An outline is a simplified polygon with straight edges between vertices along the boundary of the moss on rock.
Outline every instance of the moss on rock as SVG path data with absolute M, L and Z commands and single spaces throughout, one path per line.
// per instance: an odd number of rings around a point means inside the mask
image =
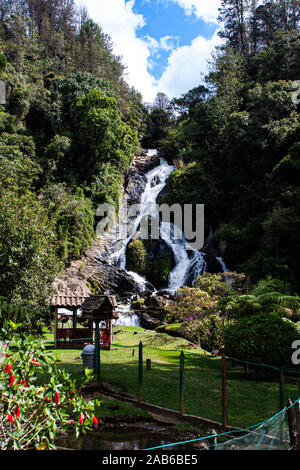
M 127 251 L 127 270 L 135 272 L 145 277 L 149 271 L 149 267 L 148 262 L 147 253 L 142 241 L 140 240 L 133 240 L 129 245 Z

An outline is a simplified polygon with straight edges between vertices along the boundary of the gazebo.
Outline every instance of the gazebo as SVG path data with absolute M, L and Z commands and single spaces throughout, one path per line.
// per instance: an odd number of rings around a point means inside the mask
M 79 295 L 69 292 L 53 294 L 50 302 L 52 311 L 54 311 L 54 347 L 74 349 L 81 348 L 86 343 L 91 343 L 95 342 L 95 328 L 93 316 L 91 315 L 92 311 L 96 311 L 101 315 L 100 332 L 100 347 L 103 349 L 111 349 L 112 339 L 112 320 L 119 318 L 117 313 L 113 310 L 118 306 L 115 297 L 109 295 L 95 296 L 86 294 Z M 67 312 L 59 312 L 59 309 L 67 310 Z
M 117 307 L 116 297 L 109 295 L 94 295 L 85 299 L 82 305 L 82 313 L 83 319 L 86 319 L 87 321 L 95 323 L 96 325 L 100 325 L 100 349 L 111 349 L 112 343 L 112 321 L 119 318 L 118 314 L 114 311 Z

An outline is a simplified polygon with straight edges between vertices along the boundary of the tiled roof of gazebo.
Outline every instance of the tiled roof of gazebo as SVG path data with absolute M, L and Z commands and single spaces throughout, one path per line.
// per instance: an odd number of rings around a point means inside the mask
M 73 308 L 77 307 L 81 307 L 88 295 L 79 295 L 75 293 L 69 292 L 60 293 L 56 293 L 51 297 L 50 301 L 50 305 L 54 307 L 59 307 L 64 308 L 69 307 Z

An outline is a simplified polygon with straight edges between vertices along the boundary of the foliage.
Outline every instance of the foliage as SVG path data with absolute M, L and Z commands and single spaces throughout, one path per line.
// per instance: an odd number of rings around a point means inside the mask
M 111 39 L 89 18 L 85 9 L 76 7 L 74 1 L 50 0 L 0 1 L 0 72 L 7 89 L 7 104 L 2 106 L 0 112 L 0 295 L 6 298 L 13 318 L 21 318 L 25 329 L 40 332 L 42 324 L 52 318 L 47 306 L 52 281 L 59 273 L 61 265 L 79 257 L 89 248 L 95 236 L 94 215 L 99 204 L 109 202 L 118 209 L 120 189 L 131 159 L 136 154 L 145 124 L 146 113 L 141 95 L 126 83 L 123 77 L 124 68 L 121 58 L 114 54 Z M 39 308 L 40 322 L 37 314 Z
M 58 271 L 60 266 L 56 254 L 54 227 L 50 222 L 45 211 L 33 193 L 28 191 L 19 195 L 14 190 L 1 188 L 0 207 L 0 295 L 7 298 L 9 302 L 39 309 L 42 323 L 44 315 L 48 316 L 48 303 L 51 282 L 54 276 Z
M 224 273 L 213 274 L 209 273 L 204 273 L 199 277 L 197 279 L 192 287 L 199 288 L 207 293 L 216 300 L 222 297 L 228 296 L 234 291 L 243 290 L 245 282 L 245 275 L 236 273 L 226 273 L 226 276 L 230 283 L 230 284 L 224 282 Z
M 167 135 L 168 131 L 172 128 L 172 115 L 170 111 L 165 109 L 162 107 L 155 107 L 147 116 L 146 124 L 147 126 L 145 134 L 142 141 L 142 145 L 146 148 L 158 148 L 160 141 L 164 139 Z
M 75 195 L 67 190 L 65 186 L 60 184 L 60 185 L 49 186 L 42 194 L 42 202 L 51 216 L 52 222 L 55 223 L 58 243 L 57 252 L 60 258 L 66 261 L 78 258 L 90 247 L 94 238 L 94 215 L 91 201 L 85 197 L 82 189 L 78 187 Z
M 104 162 L 110 163 L 120 170 L 125 172 L 129 167 L 130 161 L 137 149 L 137 135 L 128 125 L 122 122 L 116 99 L 105 96 L 103 92 L 94 90 L 82 99 L 78 99 L 71 107 L 71 118 L 73 137 L 73 149 L 76 153 L 77 157 L 76 168 L 78 173 L 83 175 L 96 174 L 99 170 L 99 165 Z
M 212 227 L 214 234 L 211 241 L 211 248 L 219 252 L 221 245 L 227 250 L 222 255 L 232 269 L 246 274 L 254 283 L 270 274 L 294 285 L 294 289 L 299 290 L 300 270 L 297 262 L 299 242 L 299 211 L 300 207 L 299 190 L 299 152 L 300 130 L 299 106 L 292 101 L 293 91 L 292 80 L 296 80 L 300 42 L 299 32 L 291 26 L 300 20 L 294 18 L 293 2 L 285 2 L 288 19 L 277 1 L 267 2 L 277 12 L 274 20 L 269 14 L 266 5 L 262 8 L 252 1 L 252 10 L 248 9 L 250 3 L 243 0 L 237 2 L 223 1 L 221 15 L 225 23 L 226 43 L 215 52 L 210 63 L 211 70 L 206 78 L 206 84 L 209 91 L 205 97 L 190 92 L 195 98 L 191 108 L 184 110 L 161 144 L 161 148 L 168 158 L 173 158 L 182 163 L 168 180 L 168 194 L 163 200 L 169 204 L 180 203 L 206 204 L 205 228 L 207 235 Z M 270 37 L 263 37 L 267 30 Z M 272 30 L 268 29 L 273 20 Z M 254 24 L 256 37 L 254 42 Z
M 199 344 L 200 347 L 218 356 L 224 347 L 224 333 L 225 329 L 230 322 L 226 316 L 222 315 L 214 309 L 211 309 L 211 311 L 200 314 L 195 314 L 188 317 L 185 321 L 185 332 L 188 338 L 192 341 Z
M 293 313 L 299 309 L 300 305 L 300 300 L 298 296 L 290 295 L 286 293 L 286 286 L 281 282 L 277 280 L 269 278 L 258 283 L 251 291 L 246 294 L 236 294 L 220 299 L 218 306 L 225 313 L 230 312 L 232 317 L 240 318 L 244 316 L 248 316 L 255 315 L 259 313 L 266 314 L 273 312 L 289 317 L 293 317 Z M 277 287 L 281 289 L 281 291 L 276 291 Z
M 142 241 L 137 239 L 131 241 L 128 247 L 127 252 L 127 269 L 130 271 L 136 272 L 143 276 L 145 276 L 148 270 L 148 266 L 147 253 L 145 249 Z
M 215 303 L 214 299 L 206 292 L 198 288 L 183 287 L 177 291 L 176 296 L 175 303 L 170 304 L 167 308 L 168 312 L 168 321 L 173 322 L 180 321 L 184 321 L 189 315 L 198 314 L 202 313 L 202 311 L 214 307 Z
M 263 313 L 258 313 L 252 316 L 243 318 L 227 326 L 224 333 L 225 351 L 227 356 L 256 363 L 262 363 L 280 367 L 293 368 L 291 361 L 292 351 L 292 343 L 300 338 L 299 332 L 293 323 L 286 319 L 275 313 L 271 313 L 267 315 Z
M 94 408 L 98 403 L 85 401 L 80 394 L 81 389 L 91 378 L 91 371 L 87 371 L 85 378 L 80 383 L 76 383 L 67 372 L 59 369 L 51 353 L 46 350 L 45 344 L 29 335 L 25 338 L 18 336 L 18 325 L 7 321 L 0 335 L 2 342 L 0 374 L 0 395 L 1 399 L 0 418 L 0 445 L 2 450 L 49 449 L 55 449 L 55 439 L 59 431 L 73 433 L 77 436 L 93 428 L 98 423 L 98 419 L 94 415 Z

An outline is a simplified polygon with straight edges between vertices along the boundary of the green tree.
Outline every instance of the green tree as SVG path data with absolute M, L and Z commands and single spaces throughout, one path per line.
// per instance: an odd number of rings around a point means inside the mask
M 60 267 L 56 254 L 56 240 L 53 226 L 49 221 L 45 211 L 33 193 L 28 191 L 23 194 L 19 195 L 11 189 L 1 189 L 0 212 L 0 295 L 6 298 L 10 303 L 22 305 L 39 311 L 41 323 L 49 318 L 50 313 L 48 309 L 51 284 Z

